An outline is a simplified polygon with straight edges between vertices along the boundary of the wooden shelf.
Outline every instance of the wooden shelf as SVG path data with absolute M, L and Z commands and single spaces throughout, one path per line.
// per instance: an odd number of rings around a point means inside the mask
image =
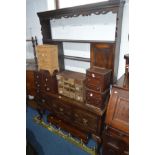
M 46 43 L 52 43 L 65 42 L 78 43 L 115 43 L 115 41 L 100 40 L 79 40 L 65 39 L 44 39 L 43 42 Z

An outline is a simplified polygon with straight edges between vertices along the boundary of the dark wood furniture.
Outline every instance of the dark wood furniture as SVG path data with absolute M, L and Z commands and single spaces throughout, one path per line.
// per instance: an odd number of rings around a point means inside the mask
M 102 131 L 104 124 L 103 125 L 105 115 L 106 107 L 109 97 L 109 84 L 116 81 L 117 75 L 119 57 L 119 53 L 121 36 L 121 28 L 123 11 L 123 7 L 125 2 L 121 0 L 109 0 L 111 1 L 97 3 L 86 5 L 55 10 L 43 12 L 38 13 L 40 21 L 44 44 L 53 44 L 58 45 L 59 59 L 59 63 L 60 71 L 64 71 L 64 58 L 75 60 L 89 62 L 91 63 L 91 67 L 95 66 L 112 70 L 112 75 L 111 82 L 109 77 L 101 79 L 100 83 L 96 86 L 97 81 L 93 81 L 94 85 L 93 89 L 89 82 L 87 82 L 88 88 L 86 94 L 88 103 L 92 104 L 102 108 L 96 108 L 88 105 L 84 102 L 79 102 L 69 98 L 60 95 L 55 91 L 47 91 L 47 88 L 51 89 L 55 87 L 54 82 L 51 87 L 50 86 L 45 88 L 44 85 L 48 85 L 48 83 L 42 82 L 42 78 L 45 72 L 40 73 L 36 72 L 34 73 L 36 95 L 35 98 L 39 106 L 44 110 L 49 110 L 50 114 L 48 118 L 49 123 L 52 123 L 68 131 L 73 135 L 81 139 L 86 143 L 89 136 L 93 137 L 97 141 L 98 145 L 97 152 L 99 152 L 99 147 L 101 143 L 101 137 Z M 93 14 L 99 15 L 109 13 L 107 12 L 112 12 L 117 14 L 116 22 L 115 41 L 109 41 L 101 40 L 103 41 L 93 40 L 69 40 L 65 39 L 61 40 L 53 40 L 51 30 L 50 20 L 53 19 L 76 17 L 81 15 L 86 16 Z M 91 49 L 91 55 L 90 59 L 83 58 L 79 57 L 69 56 L 64 55 L 63 48 L 63 42 L 71 42 L 90 43 Z M 92 92 L 95 97 L 93 100 L 88 98 Z M 87 78 L 93 80 L 89 75 L 89 70 Z M 94 72 L 96 77 L 101 76 Z M 103 107 L 101 102 L 105 102 Z
M 62 72 L 57 74 L 58 86 L 58 90 L 59 94 L 60 94 L 67 97 L 72 98 L 78 101 L 84 102 L 85 98 L 85 83 L 84 85 L 85 79 L 85 74 L 77 72 L 66 70 Z
M 43 43 L 46 44 L 57 44 L 59 49 L 59 62 L 60 70 L 64 70 L 64 58 L 69 59 L 88 62 L 90 61 L 89 59 L 79 58 L 81 57 L 68 56 L 64 55 L 63 48 L 63 42 L 69 42 L 86 43 L 90 43 L 91 49 L 91 65 L 97 64 L 96 65 L 96 66 L 103 67 L 107 67 L 108 69 L 112 69 L 112 80 L 113 84 L 116 81 L 117 77 L 118 70 L 119 54 L 120 50 L 121 34 L 122 20 L 123 12 L 123 8 L 125 1 L 121 0 L 111 0 L 109 1 L 108 1 L 79 6 L 60 9 L 37 13 L 40 21 L 42 34 L 43 36 Z M 57 39 L 53 39 L 52 36 L 50 21 L 52 19 L 59 19 L 63 17 L 66 18 L 77 17 L 81 15 L 84 16 L 89 16 L 92 14 L 98 15 L 102 14 L 106 14 L 110 12 L 115 13 L 116 13 L 116 22 L 115 39 L 114 41 L 96 40 L 79 40 Z M 101 52 L 101 56 L 99 51 L 103 51 Z
M 105 102 L 108 97 L 109 99 L 110 91 L 110 84 L 111 74 L 111 70 L 105 68 L 97 67 L 94 66 L 89 69 L 87 69 L 86 74 L 86 104 L 89 106 L 93 106 L 98 108 L 103 109 L 106 107 L 106 103 Z
M 108 104 L 105 124 L 106 122 L 106 128 L 104 129 L 102 137 L 103 137 L 103 155 L 128 155 L 129 153 L 129 74 L 126 72 L 117 82 L 114 86 L 113 84 L 111 96 Z M 126 60 L 126 64 L 129 65 L 129 57 L 128 55 L 124 57 Z
M 57 94 L 49 94 L 51 93 L 44 95 L 45 101 L 45 107 L 52 113 L 48 116 L 51 117 L 54 119 L 57 119 L 58 121 L 57 125 L 65 129 L 67 125 L 68 128 L 70 133 L 77 137 L 81 138 L 84 142 L 87 142 L 88 137 L 91 136 L 95 137 L 96 138 L 98 143 L 102 142 L 101 141 L 100 137 L 102 129 L 103 121 L 103 115 L 105 111 L 105 109 L 103 110 L 96 109 L 86 106 L 84 103 L 78 102 L 67 97 L 62 96 Z M 75 134 L 73 131 L 76 129 L 75 128 L 79 130 L 79 134 L 75 135 Z M 52 119 L 51 121 L 49 120 L 52 124 Z M 81 136 L 84 135 L 86 136 Z

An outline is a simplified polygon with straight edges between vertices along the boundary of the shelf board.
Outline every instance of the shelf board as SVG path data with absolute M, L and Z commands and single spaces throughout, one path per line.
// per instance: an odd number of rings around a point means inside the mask
M 115 41 L 111 41 L 99 40 L 79 40 L 65 39 L 44 39 L 43 42 L 45 43 L 49 43 L 56 42 L 54 43 L 59 42 L 67 42 L 80 43 L 115 43 Z

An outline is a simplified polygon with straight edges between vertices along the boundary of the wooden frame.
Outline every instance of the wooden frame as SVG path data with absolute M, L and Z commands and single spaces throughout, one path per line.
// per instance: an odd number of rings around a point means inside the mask
M 85 5 L 60 9 L 53 10 L 51 11 L 41 12 L 37 13 L 40 21 L 42 34 L 43 36 L 43 43 L 46 44 L 58 44 L 59 48 L 59 50 L 60 70 L 64 70 L 64 58 L 75 60 L 83 61 L 86 59 L 67 56 L 64 56 L 63 47 L 62 43 L 65 42 L 73 42 L 88 43 L 92 44 L 93 43 L 113 43 L 115 44 L 115 48 L 113 64 L 114 64 L 113 75 L 113 81 L 114 83 L 117 79 L 119 60 L 120 47 L 121 39 L 122 18 L 123 16 L 123 9 L 125 2 L 124 0 L 110 0 L 108 1 L 102 2 Z M 51 31 L 50 22 L 51 19 L 59 19 L 63 17 L 66 18 L 77 17 L 81 15 L 84 16 L 89 16 L 92 14 L 98 15 L 103 14 L 107 14 L 108 12 L 112 12 L 117 14 L 116 21 L 115 40 L 116 41 L 109 41 L 85 40 L 78 40 L 58 39 L 52 39 L 52 35 Z M 86 60 L 88 62 L 90 60 Z

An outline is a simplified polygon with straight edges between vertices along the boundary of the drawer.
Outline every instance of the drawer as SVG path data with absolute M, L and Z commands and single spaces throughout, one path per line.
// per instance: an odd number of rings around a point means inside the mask
M 100 93 L 93 91 L 89 89 L 86 89 L 86 102 L 88 105 L 92 105 L 99 108 L 104 108 L 105 106 L 105 102 L 107 98 L 107 96 L 108 98 L 110 94 L 110 90 L 108 88 L 105 92 L 104 90 L 104 93 Z
M 60 119 L 68 122 L 72 122 L 72 111 L 71 107 L 70 107 L 66 105 L 61 103 L 62 102 L 56 99 L 53 99 L 51 105 L 51 111 Z
M 94 78 L 86 77 L 86 86 L 87 88 L 92 89 L 96 91 L 102 91 L 102 82 L 103 84 L 102 80 Z
M 87 78 L 86 81 L 86 87 L 89 89 L 93 89 L 91 90 L 102 92 L 102 88 L 100 83 L 99 85 L 100 82 L 99 81 L 91 82 L 93 81 Z
M 95 99 L 95 100 L 99 101 L 104 102 L 107 96 L 109 95 L 110 91 L 109 89 L 108 89 L 102 93 L 100 93 L 95 91 L 89 90 L 91 89 L 86 89 L 86 99 L 89 100 Z
M 74 81 L 76 80 L 69 78 L 67 78 L 63 77 L 64 86 L 65 85 L 72 85 L 70 86 L 74 85 Z
M 84 101 L 84 95 L 80 93 L 78 93 L 76 92 L 75 96 L 75 100 L 82 102 Z
M 109 127 L 106 129 L 106 133 L 111 137 L 113 137 L 123 141 L 128 144 L 129 142 L 129 136 L 126 134 L 116 129 Z
M 90 77 L 91 79 L 102 80 L 103 76 L 100 74 L 94 73 L 87 70 L 86 75 L 86 77 Z
M 122 149 L 120 141 L 117 140 L 117 139 L 109 137 L 109 136 L 104 135 L 103 140 L 103 150 L 102 155 L 121 155 L 121 151 L 122 153 L 121 149 Z
M 59 104 L 58 110 L 57 113 L 57 117 L 62 119 L 63 120 L 68 122 L 72 122 L 72 117 L 71 108 L 69 107 L 67 107 L 63 105 L 63 106 Z
M 85 111 L 75 110 L 73 116 L 75 125 L 82 129 L 83 130 L 94 132 L 96 132 L 97 128 L 97 117 L 89 113 L 88 113 Z
M 108 80 L 106 75 L 103 79 L 98 79 L 87 76 L 86 79 L 86 87 L 93 90 L 97 91 L 104 92 L 105 90 L 110 88 L 110 76 L 109 76 Z
M 86 99 L 91 99 L 89 100 L 93 99 L 97 99 L 101 101 L 102 101 L 102 94 L 91 90 L 90 89 L 86 89 Z
M 35 80 L 40 81 L 42 80 L 42 76 L 40 72 L 38 71 L 34 71 L 34 76 Z
M 100 101 L 102 100 L 92 99 L 87 99 L 87 100 L 86 104 L 89 105 L 99 108 L 104 109 L 105 105 L 104 102 Z

